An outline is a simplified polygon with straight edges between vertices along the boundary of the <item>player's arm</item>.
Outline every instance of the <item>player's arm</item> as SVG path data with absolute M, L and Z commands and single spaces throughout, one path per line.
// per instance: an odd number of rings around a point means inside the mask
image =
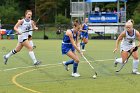
M 125 31 L 123 31 L 119 36 L 116 41 L 115 48 L 113 52 L 116 52 L 118 49 L 120 41 L 124 38 L 122 37 L 125 37 Z
M 140 34 L 137 30 L 136 32 L 136 35 L 139 42 L 138 43 L 137 47 L 140 47 Z
M 21 33 L 18 28 L 22 23 L 23 25 L 23 20 L 18 20 L 18 21 L 14 27 L 14 31 L 15 30 L 17 34 L 21 34 Z
M 38 28 L 33 20 L 32 19 L 32 24 L 33 30 L 38 30 Z
M 80 34 L 79 30 L 77 36 L 76 40 L 76 44 L 79 48 L 80 46 L 79 45 L 79 41 L 78 41 Z
M 81 52 L 79 48 L 77 46 L 73 38 L 72 32 L 68 30 L 67 29 L 66 35 L 69 36 L 71 42 L 75 49 L 81 54 Z

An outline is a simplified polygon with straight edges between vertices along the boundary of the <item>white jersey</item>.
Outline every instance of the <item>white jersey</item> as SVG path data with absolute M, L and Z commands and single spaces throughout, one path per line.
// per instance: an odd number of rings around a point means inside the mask
M 124 37 L 121 43 L 121 52 L 123 50 L 124 51 L 128 51 L 133 47 L 135 47 L 135 43 L 136 35 L 136 31 L 137 30 L 133 29 L 133 35 L 131 37 L 127 31 L 125 31 L 126 36 Z
M 18 28 L 19 30 L 22 34 L 20 35 L 18 35 L 18 40 L 19 42 L 23 42 L 23 40 L 28 39 L 29 32 L 23 33 L 21 32 L 24 32 L 30 30 L 31 30 L 32 26 L 32 21 L 31 20 L 27 21 L 24 19 L 23 18 L 23 22 Z
M 33 35 L 33 31 L 30 31 L 29 34 L 30 35 L 32 36 Z M 31 24 L 31 29 L 29 30 L 33 30 L 33 26 Z

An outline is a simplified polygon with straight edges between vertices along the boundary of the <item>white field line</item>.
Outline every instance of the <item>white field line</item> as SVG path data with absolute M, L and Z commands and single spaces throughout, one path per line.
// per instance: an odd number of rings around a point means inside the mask
M 36 66 L 24 66 L 25 67 L 19 67 L 6 69 L 0 70 L 1 71 L 8 71 L 20 69 L 32 68 Z M 40 65 L 36 67 L 39 67 L 52 66 L 57 65 L 61 65 L 63 63 L 58 63 L 56 64 L 50 64 Z M 93 58 L 93 61 L 90 60 L 89 62 L 91 62 L 97 61 L 95 62 L 99 61 L 97 62 L 110 61 L 115 59 L 111 59 L 99 60 L 94 60 Z M 86 61 L 82 61 L 82 63 L 84 62 Z

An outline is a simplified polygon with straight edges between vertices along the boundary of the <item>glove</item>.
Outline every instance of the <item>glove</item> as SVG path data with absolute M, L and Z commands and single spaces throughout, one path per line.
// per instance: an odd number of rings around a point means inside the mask
M 135 46 L 134 50 L 133 48 L 133 52 L 137 51 L 138 50 L 138 46 Z

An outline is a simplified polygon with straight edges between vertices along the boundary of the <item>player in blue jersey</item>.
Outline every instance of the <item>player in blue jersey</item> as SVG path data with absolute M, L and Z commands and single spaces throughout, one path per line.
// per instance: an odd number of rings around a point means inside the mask
M 72 76 L 75 77 L 79 77 L 80 75 L 77 71 L 79 61 L 79 57 L 78 56 L 75 52 L 75 48 L 82 56 L 83 54 L 78 47 L 78 31 L 80 30 L 80 26 L 77 19 L 76 19 L 73 24 L 74 24 L 73 27 L 73 29 L 71 29 L 67 30 L 63 38 L 62 45 L 62 54 L 65 54 L 73 60 L 66 61 L 68 62 L 63 62 L 63 66 L 64 65 L 66 70 L 68 71 L 69 70 L 68 65 L 73 64 L 73 69 Z
M 81 41 L 80 45 L 82 49 L 82 51 L 85 51 L 85 44 L 89 43 L 88 42 L 88 32 L 89 28 L 87 22 L 88 24 L 88 18 L 85 18 L 84 23 L 82 25 L 82 29 L 80 30 L 81 32 L 80 37 L 81 35 Z

